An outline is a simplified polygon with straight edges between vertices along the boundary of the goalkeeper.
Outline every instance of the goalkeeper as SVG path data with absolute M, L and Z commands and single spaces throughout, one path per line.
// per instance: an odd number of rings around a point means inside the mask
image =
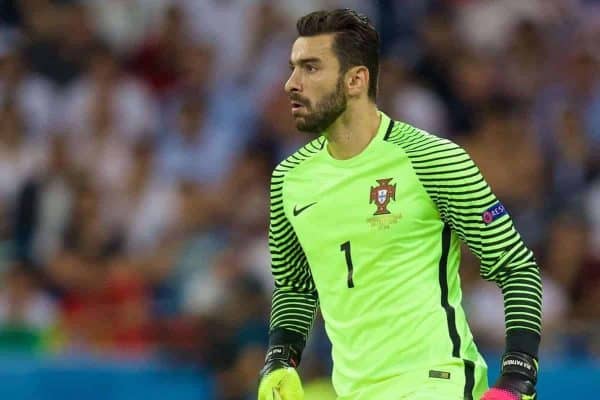
M 275 288 L 272 300 L 269 347 L 260 377 L 258 400 L 302 400 L 302 384 L 296 371 L 318 306 L 333 347 L 333 384 L 339 400 L 454 399 L 534 399 L 541 320 L 541 280 L 534 256 L 522 241 L 502 203 L 495 196 L 468 154 L 454 143 L 392 119 L 376 108 L 379 36 L 366 18 L 348 9 L 310 13 L 297 21 L 298 37 L 292 48 L 290 62 L 291 75 L 285 85 L 297 129 L 319 135 L 275 168 L 272 177 L 269 239 Z M 497 284 L 504 297 L 506 345 L 500 378 L 488 389 L 486 365 L 475 344 L 462 307 L 459 274 L 461 240 L 465 242 L 481 262 L 480 276 Z

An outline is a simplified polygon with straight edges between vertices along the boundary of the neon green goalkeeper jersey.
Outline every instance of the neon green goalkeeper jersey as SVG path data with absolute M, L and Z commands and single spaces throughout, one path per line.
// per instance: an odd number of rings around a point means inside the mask
M 332 346 L 333 383 L 339 398 L 358 398 L 360 394 L 387 381 L 410 382 L 415 372 L 442 380 L 449 377 L 452 364 L 463 366 L 464 398 L 470 398 L 476 384 L 472 369 L 484 364 L 473 341 L 461 303 L 459 271 L 461 239 L 480 258 L 482 278 L 497 282 L 504 295 L 507 332 L 515 329 L 540 333 L 541 310 L 541 289 L 540 276 L 532 252 L 525 247 L 506 210 L 494 195 L 467 153 L 451 141 L 432 135 L 380 113 L 381 121 L 377 134 L 360 154 L 348 160 L 333 159 L 327 150 L 327 139 L 322 136 L 312 141 L 280 164 L 273 173 L 271 187 L 271 214 L 269 238 L 275 284 L 270 329 L 283 328 L 308 336 L 319 305 Z

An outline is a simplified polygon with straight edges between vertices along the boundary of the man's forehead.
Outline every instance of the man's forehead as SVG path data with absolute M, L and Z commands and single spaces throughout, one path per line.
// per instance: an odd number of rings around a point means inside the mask
M 292 47 L 290 60 L 292 63 L 296 63 L 306 59 L 313 59 L 317 58 L 321 60 L 325 60 L 334 56 L 332 49 L 333 38 L 333 34 L 322 34 L 324 35 L 319 35 L 307 37 L 304 36 L 297 38 Z

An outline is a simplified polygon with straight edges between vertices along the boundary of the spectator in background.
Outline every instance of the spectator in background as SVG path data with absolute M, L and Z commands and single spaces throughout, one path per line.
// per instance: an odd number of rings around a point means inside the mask
M 5 227 L 1 231 L 6 231 L 7 226 L 13 217 L 13 212 L 16 206 L 16 199 L 19 188 L 35 173 L 40 171 L 45 161 L 46 149 L 43 145 L 27 136 L 22 115 L 13 101 L 6 99 L 4 102 L 0 101 L 0 222 L 0 226 Z
M 124 250 L 130 257 L 140 257 L 156 248 L 166 239 L 173 228 L 178 211 L 178 205 L 176 187 L 178 180 L 164 179 L 156 173 L 156 159 L 157 151 L 155 139 L 144 138 L 134 145 L 132 156 L 132 167 L 125 176 L 125 184 L 120 191 L 104 193 L 104 214 L 111 225 L 122 234 Z
M 27 38 L 23 49 L 25 57 L 31 66 L 31 70 L 42 75 L 62 88 L 77 78 L 83 69 L 92 49 L 95 38 L 93 27 L 88 15 L 88 9 L 82 2 L 39 1 L 23 1 L 19 3 L 23 18 L 23 30 Z
M 73 194 L 71 207 L 65 228 L 62 234 L 62 248 L 80 255 L 86 258 L 102 261 L 114 255 L 119 246 L 117 232 L 111 226 L 107 226 L 102 217 L 101 197 L 96 187 L 90 184 L 86 176 L 79 176 L 73 185 Z
M 178 111 L 176 123 L 163 139 L 159 155 L 160 161 L 160 172 L 166 179 L 191 181 L 197 184 L 212 186 L 220 184 L 226 177 L 237 154 L 245 139 L 242 132 L 233 130 L 233 127 L 223 126 L 209 119 L 211 115 L 205 98 L 195 96 L 184 98 Z
M 161 174 L 169 179 L 186 179 L 200 184 L 217 185 L 228 175 L 231 165 L 252 136 L 256 110 L 250 92 L 245 88 L 232 81 L 222 82 L 215 80 L 213 60 L 213 47 L 202 44 L 191 45 L 181 57 L 181 75 L 177 85 L 165 96 L 161 139 Z
M 101 317 L 110 323 L 110 339 L 109 344 L 116 355 L 125 353 L 131 356 L 148 354 L 153 348 L 155 337 L 155 326 L 152 320 L 151 307 L 151 294 L 149 285 L 137 264 L 127 257 L 113 257 L 106 265 L 108 278 L 103 289 L 106 297 L 106 309 Z
M 117 140 L 133 142 L 145 134 L 156 131 L 157 125 L 157 105 L 150 93 L 137 79 L 125 73 L 117 56 L 104 44 L 98 43 L 88 61 L 86 73 L 65 92 L 63 109 L 64 119 L 61 123 L 65 130 L 75 141 L 84 140 L 92 134 L 96 128 L 108 130 L 109 134 L 114 134 Z
M 263 362 L 265 350 L 267 346 L 268 322 L 263 313 L 268 306 L 266 300 L 266 294 L 258 281 L 242 274 L 237 276 L 230 276 L 227 282 L 228 295 L 222 309 L 223 314 L 228 326 L 228 331 L 234 333 L 232 338 L 236 351 L 236 360 L 230 368 L 219 375 L 220 398 L 230 400 L 243 400 L 252 398 L 256 389 L 256 373 L 251 370 Z
M 543 0 L 522 0 L 518 1 L 504 0 L 498 0 L 493 2 L 481 1 L 468 1 L 462 2 L 456 8 L 456 13 L 454 23 L 460 35 L 462 44 L 474 50 L 489 53 L 499 52 L 517 27 L 523 20 L 540 21 L 549 20 L 553 6 L 546 4 L 551 3 Z
M 69 161 L 67 143 L 63 136 L 53 136 L 48 148 L 47 161 L 43 170 L 38 171 L 27 179 L 17 190 L 17 196 L 15 204 L 13 233 L 14 237 L 15 256 L 20 260 L 26 260 L 42 266 L 49 262 L 62 247 L 62 238 L 65 231 L 72 208 L 74 192 L 73 182 L 75 171 Z
M 226 144 L 219 140 L 218 136 L 206 131 L 206 105 L 202 98 L 196 97 L 190 97 L 183 103 L 178 111 L 176 126 L 164 139 L 159 153 L 160 171 L 167 179 L 176 180 L 186 180 L 204 184 L 209 183 L 225 169 L 230 160 L 224 157 L 224 152 L 228 151 Z M 214 148 L 218 142 L 224 144 L 218 148 Z M 211 141 L 216 144 L 211 146 Z
M 173 88 L 177 81 L 181 69 L 180 62 L 190 43 L 184 22 L 184 16 L 180 7 L 172 6 L 165 10 L 157 32 L 151 32 L 135 50 L 131 58 L 130 65 L 133 73 L 144 79 L 159 97 Z M 108 3 L 100 0 L 98 3 L 103 4 Z
M 535 96 L 543 86 L 547 85 L 552 76 L 551 65 L 546 62 L 550 55 L 549 44 L 543 34 L 542 27 L 532 21 L 523 20 L 516 27 L 505 44 L 495 57 L 497 59 L 499 88 L 503 95 L 517 99 L 524 104 L 529 104 L 534 100 Z
M 131 149 L 133 138 L 128 138 L 117 126 L 118 111 L 115 106 L 115 97 L 114 93 L 116 82 L 111 82 L 117 72 L 111 59 L 103 60 L 99 57 L 91 60 L 92 67 L 99 78 L 92 92 L 84 96 L 91 96 L 83 103 L 72 106 L 73 119 L 68 123 L 69 153 L 75 165 L 89 175 L 95 185 L 102 191 L 113 191 L 121 189 L 125 183 L 124 179 L 131 167 Z M 75 101 L 84 101 L 82 100 L 71 99 Z
M 211 101 L 219 87 L 215 79 L 215 73 L 214 46 L 206 42 L 194 43 L 196 42 L 188 42 L 184 51 L 178 54 L 177 62 L 179 70 L 179 75 L 176 86 L 167 93 L 164 110 L 169 118 L 175 118 L 172 114 L 180 105 L 183 100 L 194 97 Z
M 551 165 L 551 176 L 554 208 L 568 207 L 572 208 L 581 206 L 588 177 L 588 162 L 591 158 L 590 152 L 592 148 L 589 144 L 582 121 L 581 113 L 571 107 L 560 110 L 562 114 L 558 116 L 555 143 Z
M 249 147 L 241 156 L 233 167 L 232 171 L 221 192 L 224 198 L 223 216 L 230 234 L 230 245 L 239 255 L 245 275 L 251 276 L 259 282 L 261 286 L 270 290 L 273 288 L 272 278 L 268 270 L 263 267 L 271 262 L 268 250 L 267 226 L 268 216 L 269 193 L 267 189 L 270 178 L 270 167 L 272 159 L 258 147 Z
M 38 74 L 28 72 L 28 64 L 18 48 L 10 48 L 10 44 L 5 49 L 0 51 L 0 104 L 14 103 L 18 113 L 22 116 L 27 116 L 23 121 L 24 134 L 30 139 L 43 140 L 51 128 L 55 116 L 52 108 L 56 99 L 55 87 L 47 80 Z M 18 42 L 11 46 L 17 46 Z
M 562 213 L 555 218 L 550 231 L 547 253 L 548 276 L 561 286 L 567 295 L 567 304 L 570 310 L 569 314 L 564 316 L 562 324 L 559 320 L 548 330 L 554 334 L 554 343 L 561 338 L 570 345 L 565 349 L 573 355 L 582 356 L 593 354 L 592 347 L 598 328 L 592 321 L 597 321 L 600 316 L 599 298 L 600 286 L 600 259 L 594 256 L 589 247 L 589 223 L 578 207 Z
M 99 259 L 87 254 L 62 248 L 46 265 L 46 272 L 49 284 L 59 300 L 60 312 L 60 333 L 59 350 L 64 354 L 76 354 L 85 355 L 92 354 L 102 348 L 107 349 L 110 342 L 111 326 L 111 317 L 106 311 L 106 300 L 103 289 L 108 278 L 105 269 Z
M 157 250 L 146 261 L 146 268 L 149 279 L 154 288 L 155 303 L 155 311 L 160 315 L 172 316 L 181 313 L 185 315 L 203 315 L 207 310 L 214 311 L 211 307 L 218 302 L 222 293 L 221 286 L 215 283 L 213 268 L 219 255 L 227 248 L 228 242 L 227 234 L 218 224 L 220 215 L 223 211 L 221 193 L 205 190 L 191 182 L 179 182 L 177 193 L 177 212 L 172 228 Z
M 537 95 L 533 115 L 536 131 L 544 155 L 549 160 L 556 160 L 556 168 L 568 168 L 563 173 L 578 174 L 573 169 L 578 169 L 586 181 L 597 171 L 598 163 L 597 151 L 600 126 L 600 64 L 597 58 L 585 49 L 577 47 L 568 52 L 565 62 L 560 64 L 561 72 L 556 81 L 542 89 Z M 569 147 L 576 145 L 573 141 L 583 141 L 585 149 L 589 149 L 590 153 L 582 155 L 580 161 L 572 160 L 572 156 L 565 155 L 562 146 L 566 141 L 570 142 Z M 570 157 L 571 162 L 567 163 Z
M 281 68 L 281 61 L 288 58 L 288 44 L 294 39 L 288 25 L 293 21 L 289 18 L 290 10 L 286 8 L 286 2 L 277 2 L 261 0 L 256 2 L 249 8 L 247 17 L 248 23 L 248 43 L 244 52 L 244 63 L 251 66 L 257 59 L 261 60 L 261 68 L 246 68 L 238 72 L 240 83 L 247 85 L 251 93 L 252 101 L 258 101 L 262 109 L 266 108 L 263 101 L 268 101 L 273 87 L 280 87 L 280 82 L 285 80 L 285 70 Z M 304 1 L 304 7 L 308 1 Z
M 543 217 L 545 209 L 544 190 L 544 161 L 537 147 L 527 121 L 515 102 L 510 99 L 497 99 L 489 101 L 480 115 L 480 120 L 477 127 L 471 136 L 462 140 L 462 143 L 479 167 L 498 197 L 508 209 L 517 228 L 528 245 L 537 249 L 544 238 L 543 234 L 546 228 Z M 514 185 L 516 176 L 525 184 Z
M 0 289 L 0 350 L 12 352 L 19 351 L 32 352 L 36 353 L 48 350 L 52 343 L 51 335 L 58 321 L 58 309 L 52 298 L 41 288 L 38 276 L 31 267 L 25 264 L 13 263 L 2 275 L 2 285 Z
M 420 45 L 420 53 L 415 61 L 414 74 L 422 79 L 427 87 L 440 96 L 449 112 L 449 134 L 458 134 L 468 132 L 472 127 L 470 121 L 461 113 L 457 113 L 457 96 L 461 89 L 452 86 L 451 75 L 454 68 L 453 64 L 459 59 L 457 55 L 462 49 L 448 9 L 442 8 L 427 14 L 417 26 Z
M 477 120 L 488 102 L 498 95 L 495 83 L 495 72 L 492 63 L 492 58 L 463 49 L 461 53 L 453 55 L 455 58 L 450 69 L 449 84 L 452 95 L 448 103 L 448 107 L 451 118 L 452 135 L 456 137 L 472 134 L 477 127 Z
M 287 106 L 289 99 L 278 84 L 276 87 L 272 87 L 264 93 L 263 98 L 264 105 L 260 110 L 260 114 L 258 117 L 250 140 L 246 147 L 246 153 L 253 151 L 259 152 L 268 159 L 268 163 L 273 167 L 279 162 L 294 152 L 297 147 L 305 143 L 306 137 L 296 130 L 291 119 L 289 118 Z
M 190 31 L 191 39 L 197 43 L 208 42 L 215 45 L 214 50 L 215 64 L 220 67 L 214 71 L 213 77 L 218 83 L 235 81 L 245 69 L 246 51 L 253 36 L 248 34 L 251 21 L 250 16 L 251 9 L 257 3 L 253 0 L 233 0 L 225 1 L 211 0 L 207 1 L 187 0 L 178 0 L 186 19 L 186 28 Z
M 382 77 L 380 84 L 381 91 L 378 95 L 383 109 L 387 110 L 398 119 L 422 128 L 439 136 L 449 135 L 449 127 L 447 121 L 446 108 L 440 97 L 424 85 L 402 61 L 396 58 L 390 57 L 382 63 L 380 72 Z
M 86 0 L 86 6 L 90 13 L 90 18 L 93 22 L 92 25 L 96 27 L 96 33 L 114 49 L 120 54 L 130 54 L 144 39 L 148 35 L 154 34 L 157 26 L 162 17 L 168 15 L 168 9 L 176 1 L 170 0 L 129 0 L 125 1 L 119 0 Z

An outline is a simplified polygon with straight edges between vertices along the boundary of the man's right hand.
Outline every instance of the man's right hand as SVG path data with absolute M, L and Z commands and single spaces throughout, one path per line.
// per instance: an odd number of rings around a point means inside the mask
M 292 346 L 277 345 L 272 347 L 268 350 L 264 366 L 260 373 L 260 381 L 258 393 L 258 400 L 304 400 L 304 395 L 300 378 L 295 368 L 299 361 L 299 356 Z
M 304 400 L 304 395 L 300 378 L 295 368 L 291 367 L 285 367 L 273 370 L 262 377 L 259 387 L 258 400 Z

